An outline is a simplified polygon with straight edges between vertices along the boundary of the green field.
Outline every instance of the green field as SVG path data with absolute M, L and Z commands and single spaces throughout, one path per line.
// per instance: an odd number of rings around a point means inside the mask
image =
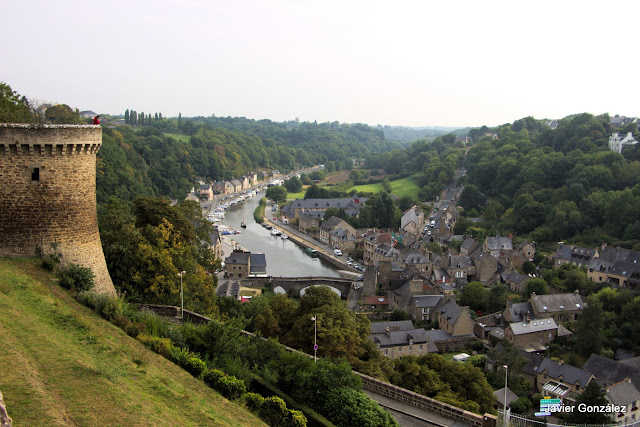
M 392 194 L 393 194 L 399 197 L 408 196 L 416 197 L 418 192 L 420 189 L 412 179 L 408 177 L 403 179 L 391 181 L 390 182 L 392 189 Z M 365 192 L 378 193 L 382 191 L 382 183 L 376 183 L 378 184 L 358 185 L 351 188 L 359 192 Z
M 168 133 L 164 133 L 164 135 L 172 138 L 177 140 L 177 141 L 185 143 L 189 142 L 190 138 L 190 136 L 181 134 Z
M 140 343 L 74 300 L 54 282 L 51 275 L 40 268 L 38 260 L 26 259 L 17 260 L 0 258 L 0 340 L 4 346 L 0 354 L 0 385 L 9 415 L 16 425 L 73 425 L 84 426 L 107 425 L 151 426 L 162 425 L 222 425 L 245 426 L 265 425 L 243 407 L 229 401 L 176 365 L 147 349 Z

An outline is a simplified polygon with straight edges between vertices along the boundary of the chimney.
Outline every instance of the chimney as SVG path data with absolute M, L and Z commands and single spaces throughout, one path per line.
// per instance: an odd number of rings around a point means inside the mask
M 385 330 L 387 337 L 390 337 L 390 333 L 391 331 L 389 327 L 386 327 Z
M 513 234 L 509 234 L 509 239 L 512 240 L 513 236 Z

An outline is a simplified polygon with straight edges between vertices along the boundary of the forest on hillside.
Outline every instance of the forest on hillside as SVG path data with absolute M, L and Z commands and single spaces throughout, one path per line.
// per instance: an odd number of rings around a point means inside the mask
M 373 153 L 380 153 L 398 146 L 385 140 L 381 132 L 365 125 L 303 123 L 292 126 L 266 121 L 257 121 L 240 118 L 206 118 L 180 119 L 167 119 L 152 121 L 150 125 L 141 128 L 125 125 L 114 129 L 104 128 L 103 147 L 98 153 L 99 169 L 97 188 L 99 202 L 103 202 L 111 195 L 128 200 L 140 195 L 168 196 L 174 198 L 183 197 L 192 187 L 197 177 L 213 180 L 230 180 L 251 171 L 278 169 L 283 172 L 323 163 L 330 163 L 338 169 L 352 169 L 352 158 L 362 158 Z M 185 136 L 178 139 L 175 135 Z

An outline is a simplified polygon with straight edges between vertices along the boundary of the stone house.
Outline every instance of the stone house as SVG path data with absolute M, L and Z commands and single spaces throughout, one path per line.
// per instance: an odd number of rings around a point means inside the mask
M 424 219 L 424 212 L 418 206 L 414 205 L 402 214 L 400 229 L 406 231 L 414 236 L 419 236 L 421 233 L 425 224 Z
M 428 259 L 424 254 L 416 252 L 412 252 L 404 256 L 405 257 L 399 262 L 406 267 L 411 269 L 418 273 L 422 273 L 428 276 L 432 274 L 433 268 L 433 262 Z
M 214 196 L 213 190 L 210 184 L 201 184 L 199 187 L 199 197 L 205 200 L 212 200 Z
M 475 266 L 475 276 L 473 279 L 482 283 L 486 286 L 489 286 L 497 282 L 499 278 L 499 272 L 501 267 L 497 259 L 495 258 L 488 252 L 477 250 L 471 255 Z
M 550 318 L 544 319 L 537 319 L 526 322 L 514 322 L 509 324 L 505 329 L 504 334 L 505 338 L 514 343 L 516 347 L 524 349 L 528 352 L 533 351 L 544 351 L 547 344 L 555 340 L 558 332 L 558 327 L 554 319 Z
M 591 260 L 587 272 L 587 277 L 593 281 L 600 283 L 612 283 L 623 288 L 640 289 L 640 252 L 628 249 L 608 247 L 604 246 L 600 253 Z
M 377 322 L 371 324 L 371 332 L 370 337 L 374 342 L 382 355 L 395 359 L 403 356 L 414 355 L 418 356 L 433 352 L 437 352 L 438 349 L 424 329 L 414 329 L 412 321 L 398 321 L 396 322 Z
M 506 275 L 505 280 L 506 285 L 510 288 L 512 292 L 520 294 L 524 292 L 526 288 L 526 284 L 530 277 L 519 274 L 517 271 L 512 271 Z
M 319 229 L 320 240 L 321 242 L 334 248 L 338 248 L 344 251 L 350 251 L 356 248 L 356 230 L 345 221 L 335 216 L 333 216 L 322 224 Z
M 479 248 L 479 244 L 474 238 L 468 237 L 463 242 L 460 247 L 460 254 L 466 256 L 471 256 L 471 254 L 475 252 L 477 248 Z
M 378 245 L 386 245 L 391 246 L 393 241 L 392 233 L 388 232 L 377 232 L 374 230 L 368 230 L 363 238 L 363 259 L 365 265 L 369 265 L 374 263 L 374 254 Z
M 431 321 L 435 313 L 435 309 L 438 304 L 444 298 L 443 295 L 414 295 L 412 299 L 410 310 L 411 315 L 414 320 Z
M 571 245 L 565 245 L 560 243 L 556 251 L 552 256 L 553 264 L 553 268 L 558 268 L 562 265 L 568 263 L 581 267 L 588 267 L 593 258 L 598 256 L 598 253 L 596 249 L 583 248 Z
M 357 217 L 359 217 L 360 207 L 363 206 L 367 199 L 355 196 L 351 198 L 329 199 L 297 199 L 290 203 L 283 212 L 287 215 L 288 218 L 298 218 L 301 213 L 308 213 L 318 217 L 322 217 L 328 208 L 344 209 L 347 215 Z
M 243 278 L 261 276 L 265 276 L 267 266 L 265 254 L 253 254 L 239 250 L 234 250 L 230 256 L 225 259 L 225 264 L 224 269 L 225 273 L 225 277 L 232 278 Z
M 389 308 L 389 301 L 387 297 L 383 296 L 367 296 L 362 298 L 362 307 L 364 310 L 387 309 Z
M 583 393 L 588 384 L 596 377 L 587 370 L 578 368 L 560 361 L 556 361 L 545 357 L 536 370 L 537 373 L 536 380 L 538 391 L 545 396 L 561 399 L 564 404 L 574 404 L 578 396 Z
M 614 405 L 625 409 L 624 412 L 610 412 L 609 414 L 612 420 L 618 423 L 623 423 L 624 425 L 633 424 L 640 419 L 640 393 L 637 388 L 633 385 L 630 378 L 626 378 L 625 380 L 610 386 L 605 389 L 607 399 Z
M 457 305 L 454 299 L 452 297 L 437 308 L 438 326 L 452 336 L 473 334 L 475 322 L 473 320 L 469 312 L 469 306 L 461 307 Z
M 225 273 L 225 277 L 234 278 L 245 278 L 249 276 L 250 253 L 248 252 L 238 251 L 234 251 L 230 256 L 225 259 L 225 264 L 224 269 Z
M 312 237 L 316 237 L 318 235 L 320 226 L 320 218 L 310 215 L 306 213 L 302 213 L 298 218 L 298 227 L 299 231 L 303 232 L 312 236 Z
M 570 321 L 575 321 L 584 308 L 584 304 L 577 290 L 571 293 L 540 295 L 532 293 L 529 301 L 533 309 L 536 318 L 553 318 L 558 324 Z
M 230 181 L 233 188 L 232 192 L 234 193 L 241 192 L 243 188 L 242 185 L 242 184 L 238 179 Z
M 223 255 L 222 246 L 222 241 L 219 232 L 215 230 L 209 234 L 209 242 L 207 242 L 207 246 L 212 250 L 214 255 L 216 259 L 221 259 Z
M 468 278 L 471 276 L 475 276 L 476 270 L 474 263 L 469 257 L 461 255 L 450 255 L 441 257 L 442 266 L 447 272 L 449 276 L 459 284 L 461 283 L 468 282 Z

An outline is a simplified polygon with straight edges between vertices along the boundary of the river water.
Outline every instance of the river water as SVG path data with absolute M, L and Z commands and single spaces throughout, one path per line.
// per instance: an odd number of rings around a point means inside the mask
M 267 261 L 267 274 L 271 276 L 294 277 L 313 276 L 340 277 L 335 269 L 328 263 L 317 258 L 312 258 L 305 253 L 304 249 L 287 239 L 272 236 L 269 231 L 253 220 L 253 213 L 259 203 L 260 199 L 264 196 L 264 191 L 257 195 L 249 198 L 242 202 L 234 205 L 227 209 L 223 223 L 236 230 L 241 230 L 242 234 L 223 236 L 239 244 L 243 248 L 253 253 L 264 253 Z M 243 230 L 240 226 L 243 219 L 248 227 Z M 269 208 L 264 212 L 267 216 L 271 213 Z

